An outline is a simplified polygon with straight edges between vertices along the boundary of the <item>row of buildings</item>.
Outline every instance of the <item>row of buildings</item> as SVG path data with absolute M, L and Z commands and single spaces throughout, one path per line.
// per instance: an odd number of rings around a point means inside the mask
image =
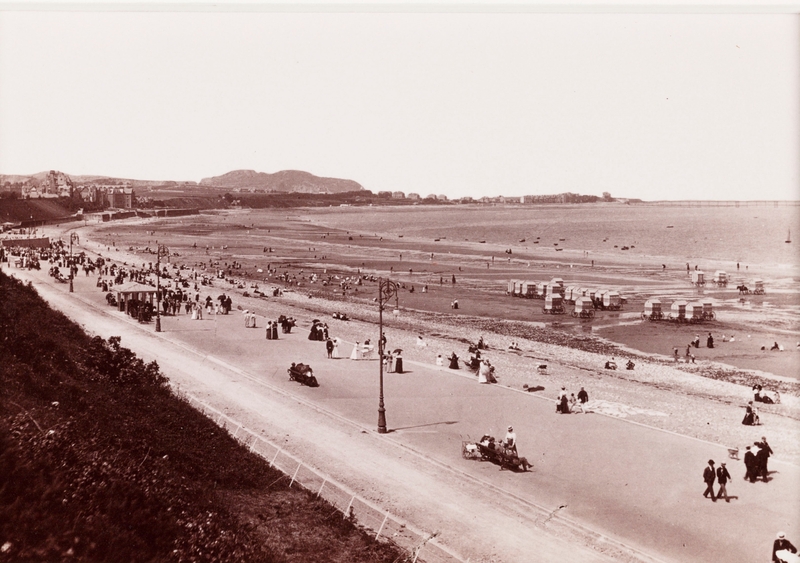
M 561 194 L 545 195 L 505 196 L 485 196 L 480 198 L 464 197 L 452 201 L 459 203 L 489 203 L 512 204 L 541 204 L 550 203 L 554 204 L 595 202 L 599 199 L 597 196 L 588 196 L 566 192 Z M 398 191 L 392 192 L 382 191 L 377 194 L 380 197 L 390 197 L 393 199 L 399 199 L 422 200 L 419 194 L 415 193 L 404 194 L 404 192 Z M 444 195 L 434 195 L 432 194 L 423 199 L 427 200 L 448 201 L 448 197 Z
M 126 184 L 85 183 L 76 185 L 69 176 L 61 172 L 51 170 L 40 182 L 29 182 L 14 184 L 7 183 L 2 187 L 2 191 L 13 192 L 21 199 L 74 198 L 79 198 L 85 202 L 113 208 L 132 209 L 136 203 L 136 196 L 133 188 Z

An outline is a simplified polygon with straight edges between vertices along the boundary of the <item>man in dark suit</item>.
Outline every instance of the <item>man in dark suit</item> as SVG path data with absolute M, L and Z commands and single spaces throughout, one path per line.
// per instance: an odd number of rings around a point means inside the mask
M 746 469 L 745 479 L 755 483 L 756 479 L 757 471 L 755 454 L 751 451 L 751 447 L 747 445 L 743 460 L 745 465 Z
M 714 465 L 715 462 L 712 460 L 708 460 L 708 466 L 704 469 L 703 476 L 704 481 L 707 485 L 705 490 L 703 496 L 707 498 L 710 493 L 712 501 L 716 502 L 716 498 L 714 492 L 713 486 L 715 481 L 716 475 Z
M 719 484 L 719 490 L 716 498 L 725 498 L 726 502 L 729 502 L 729 498 L 726 489 L 726 485 L 728 481 L 731 477 L 726 467 L 726 463 L 722 461 L 720 467 L 716 471 L 717 481 Z
M 768 460 L 770 456 L 774 453 L 771 449 L 767 441 L 766 437 L 762 437 L 761 441 L 759 444 L 759 446 L 763 452 L 763 466 L 760 468 L 762 473 L 761 474 L 764 481 L 768 481 Z
M 779 532 L 775 541 L 774 541 L 772 553 L 772 561 L 775 563 L 781 563 L 782 560 L 777 556 L 777 552 L 783 550 L 787 550 L 792 553 L 796 553 L 797 551 L 795 547 L 785 538 L 785 534 L 783 532 Z
M 766 449 L 761 443 L 756 441 L 754 445 L 756 449 L 755 460 L 755 467 L 754 472 L 756 478 L 761 477 L 765 483 L 768 481 L 767 469 L 767 464 L 768 454 Z

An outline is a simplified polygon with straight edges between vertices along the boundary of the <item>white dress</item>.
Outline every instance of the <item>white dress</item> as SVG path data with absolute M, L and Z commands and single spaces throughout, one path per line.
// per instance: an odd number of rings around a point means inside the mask
M 478 372 L 478 383 L 489 383 L 487 376 L 489 370 L 489 366 L 482 362 L 480 365 Z
M 350 360 L 358 360 L 359 358 L 359 350 L 360 346 L 358 342 L 356 342 L 354 346 L 350 356 Z
M 336 359 L 340 358 L 339 353 L 339 343 L 338 338 L 333 339 L 334 347 L 332 353 L 332 358 Z

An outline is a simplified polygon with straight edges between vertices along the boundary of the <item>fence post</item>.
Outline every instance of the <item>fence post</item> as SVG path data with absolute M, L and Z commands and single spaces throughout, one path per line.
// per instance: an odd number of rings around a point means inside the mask
M 274 467 L 274 463 L 278 456 L 281 450 L 279 449 L 277 449 L 274 457 L 270 463 L 270 466 Z
M 301 466 L 302 466 L 302 462 L 300 462 L 291 480 L 289 487 L 291 487 Z
M 349 516 L 350 510 L 355 499 L 355 494 L 351 499 L 346 509 L 343 514 L 343 518 L 347 518 Z
M 322 484 L 317 494 L 318 498 L 320 496 L 324 486 L 327 481 L 325 480 L 323 480 Z
M 376 540 L 378 539 L 386 522 L 388 519 L 388 513 L 387 513 L 376 535 Z

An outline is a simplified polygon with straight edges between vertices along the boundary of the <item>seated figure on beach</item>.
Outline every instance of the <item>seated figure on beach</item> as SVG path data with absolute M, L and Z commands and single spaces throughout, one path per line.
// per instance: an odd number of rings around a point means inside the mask
M 751 400 L 746 407 L 746 412 L 742 422 L 743 425 L 756 425 L 757 414 L 753 406 L 753 402 Z
M 612 358 L 612 359 L 606 362 L 605 365 L 605 369 L 613 370 L 617 370 L 617 365 L 613 357 Z

